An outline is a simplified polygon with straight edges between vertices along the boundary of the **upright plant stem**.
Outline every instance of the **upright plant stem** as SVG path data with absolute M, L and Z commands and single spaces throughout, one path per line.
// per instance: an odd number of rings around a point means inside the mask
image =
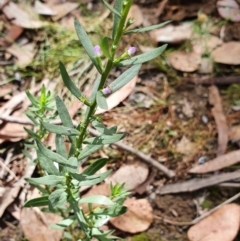
M 118 46 L 121 37 L 123 33 L 127 16 L 133 1 L 134 0 L 129 0 L 127 4 L 123 8 L 122 18 L 121 19 L 119 23 L 117 32 L 116 36 L 113 41 L 111 51 L 112 49 L 112 58 L 108 60 L 104 71 L 102 74 L 101 79 L 99 85 L 97 89 L 98 91 L 102 89 L 104 86 L 106 82 L 108 76 L 113 66 L 113 62 L 116 50 L 116 46 Z M 91 117 L 93 116 L 96 110 L 97 104 L 96 100 L 96 96 L 95 96 L 93 102 L 92 100 L 92 105 L 87 113 L 81 126 L 80 133 L 79 137 L 76 140 L 76 146 L 80 151 L 82 146 L 82 145 L 88 125 L 89 125 Z

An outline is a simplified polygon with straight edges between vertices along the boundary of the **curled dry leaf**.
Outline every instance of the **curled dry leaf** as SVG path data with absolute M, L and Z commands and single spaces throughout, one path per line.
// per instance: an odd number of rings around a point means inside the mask
M 169 54 L 168 58 L 171 64 L 175 69 L 185 72 L 192 72 L 197 70 L 198 69 L 201 62 L 201 57 L 198 53 L 194 52 L 188 52 L 190 53 L 183 51 L 176 51 L 170 54 Z
M 233 151 L 229 153 L 222 155 L 216 158 L 201 165 L 196 166 L 189 170 L 189 173 L 206 173 L 216 171 L 226 167 L 240 162 L 240 150 L 236 150 L 238 151 Z
M 50 225 L 54 224 L 62 220 L 63 219 L 59 216 L 53 213 L 44 213 L 38 208 L 23 208 L 21 214 L 21 226 L 24 233 L 25 238 L 26 238 L 30 241 L 60 241 L 62 237 L 63 233 L 63 230 L 59 230 L 50 228 Z
M 107 111 L 112 109 L 122 102 L 123 101 L 131 94 L 134 89 L 135 88 L 138 76 L 135 76 L 130 82 L 117 91 L 112 94 L 107 98 L 108 110 L 106 110 L 99 108 L 97 109 L 96 114 L 101 114 Z
M 240 42 L 234 41 L 230 41 L 232 42 L 227 42 L 222 44 L 221 46 L 216 48 L 212 53 L 212 56 L 215 62 L 224 64 L 239 65 L 240 63 Z
M 147 199 L 141 199 L 135 200 L 131 199 L 127 199 L 124 203 L 124 206 L 128 207 L 128 211 L 124 214 L 118 217 L 114 218 L 111 219 L 110 222 L 113 226 L 123 231 L 131 233 L 135 233 L 142 232 L 148 229 L 151 224 L 153 220 L 153 212 L 152 208 Z
M 225 19 L 230 20 L 234 22 L 240 22 L 240 11 L 239 6 L 237 2 L 233 0 L 221 0 L 217 2 L 217 6 L 218 12 L 221 17 Z
M 195 225 L 191 227 L 188 231 L 188 237 L 190 241 L 233 241 L 237 234 L 239 229 L 240 217 L 240 206 L 236 204 L 227 204 L 222 207 L 218 210 Z
M 209 87 L 209 103 L 213 106 L 211 110 L 213 116 L 217 126 L 218 134 L 218 143 L 217 156 L 224 154 L 227 148 L 228 138 L 228 128 L 226 118 L 223 112 L 222 106 L 221 99 L 218 89 L 216 86 L 213 86 Z
M 146 164 L 139 162 L 137 162 L 137 163 L 120 167 L 112 176 L 107 179 L 107 182 L 115 184 L 118 183 L 125 183 L 124 187 L 128 190 L 132 190 L 139 186 L 141 184 L 147 179 L 149 172 L 148 166 Z
M 22 9 L 16 4 L 14 2 L 10 1 L 2 10 L 7 17 L 8 19 L 12 20 L 12 23 L 19 26 L 24 28 L 28 28 L 33 29 L 40 28 L 46 25 L 46 23 L 42 21 L 35 19 L 33 19 L 32 14 L 30 14 Z

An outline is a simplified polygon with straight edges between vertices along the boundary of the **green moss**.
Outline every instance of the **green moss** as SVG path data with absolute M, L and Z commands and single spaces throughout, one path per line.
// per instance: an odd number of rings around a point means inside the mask
M 162 241 L 162 239 L 160 237 L 156 239 L 156 237 L 152 237 L 148 234 L 146 233 L 143 233 L 136 235 L 132 237 L 132 241 Z

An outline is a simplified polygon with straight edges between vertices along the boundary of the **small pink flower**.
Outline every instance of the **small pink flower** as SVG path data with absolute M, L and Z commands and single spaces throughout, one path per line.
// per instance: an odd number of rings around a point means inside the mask
M 136 47 L 131 47 L 133 46 L 129 47 L 128 51 L 127 51 L 130 56 L 134 54 L 136 51 Z
M 96 57 L 99 57 L 101 54 L 101 49 L 99 45 L 95 45 L 97 46 L 94 46 L 94 53 Z
M 104 95 L 108 95 L 111 94 L 112 91 L 111 90 L 109 87 L 107 87 L 102 90 L 102 91 Z

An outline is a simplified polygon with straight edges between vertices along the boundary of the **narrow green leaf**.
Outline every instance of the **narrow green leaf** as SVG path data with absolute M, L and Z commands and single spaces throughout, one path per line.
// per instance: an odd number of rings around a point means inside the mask
M 88 228 L 87 223 L 83 214 L 82 208 L 81 210 L 80 208 L 77 201 L 71 196 L 70 196 L 68 200 L 71 206 L 71 207 L 73 210 L 81 229 L 85 234 L 87 237 L 85 238 L 89 238 L 90 241 L 90 234 Z
M 28 98 L 32 104 L 33 106 L 38 107 L 39 107 L 39 103 L 38 99 L 34 96 L 33 96 L 27 89 L 26 94 Z
M 67 199 L 67 192 L 66 194 L 65 189 L 60 188 L 58 189 L 57 189 L 49 195 L 49 200 L 52 206 L 55 208 L 59 207 L 66 203 Z
M 102 109 L 103 109 L 107 110 L 108 108 L 108 107 L 107 103 L 106 98 L 102 93 L 101 91 L 98 91 L 96 97 L 97 105 Z
M 37 127 L 39 124 L 39 123 L 36 119 L 36 117 L 32 114 L 34 113 L 29 112 L 25 112 L 25 114 Z
M 111 58 L 110 52 L 110 48 L 109 41 L 110 41 L 108 37 L 104 37 L 101 42 L 100 46 L 103 53 L 107 58 Z
M 42 154 L 43 153 L 37 150 L 37 155 L 39 163 L 42 169 L 46 171 L 48 174 L 49 175 L 60 175 L 60 174 L 58 170 L 54 164 L 51 160 L 52 159 L 50 159 Z
M 24 128 L 24 129 L 29 135 L 30 136 L 35 139 L 38 139 L 38 135 L 36 133 L 29 129 L 25 127 Z
M 118 27 L 121 17 L 120 18 L 117 14 L 113 14 L 113 26 L 112 35 L 112 39 L 115 39 L 116 34 L 118 29 Z M 123 0 L 118 0 L 114 2 L 114 8 L 117 12 L 121 14 L 122 10 L 122 6 Z
M 127 207 L 120 205 L 116 204 L 118 205 L 114 205 L 103 209 L 96 209 L 94 210 L 94 214 L 92 214 L 97 216 L 100 215 L 109 215 L 111 217 L 115 217 L 123 214 L 127 211 Z
M 75 17 L 74 21 L 74 25 L 75 25 L 76 32 L 81 43 L 88 55 L 92 62 L 99 72 L 101 75 L 102 71 L 101 68 L 98 63 L 98 62 L 95 57 L 93 44 L 92 43 L 84 29 Z
M 79 174 L 75 173 L 71 174 L 73 178 L 79 181 L 79 187 L 84 186 L 91 186 L 99 183 L 106 179 L 110 174 L 111 172 L 111 170 L 109 170 L 105 172 L 100 174 L 92 175 L 89 176 L 81 173 L 82 174 Z
M 66 106 L 65 105 L 62 99 L 58 96 L 56 98 L 56 105 L 58 112 L 60 118 L 64 126 L 72 128 L 74 128 L 74 127 L 73 123 Z
M 35 198 L 28 201 L 24 204 L 24 207 L 36 207 L 43 206 L 47 206 L 49 202 L 48 197 L 49 196 L 43 196 L 41 197 Z
M 95 120 L 91 122 L 93 123 L 92 124 L 95 129 L 101 133 L 106 135 L 110 135 L 114 133 L 113 132 L 105 126 L 103 125 L 104 124 L 96 120 Z
M 78 159 L 75 157 L 70 157 L 68 160 L 68 162 L 70 165 L 75 167 L 76 168 L 66 167 L 68 171 L 72 173 L 76 173 L 78 169 L 77 170 L 78 166 Z
M 94 174 L 104 166 L 105 166 L 108 160 L 109 159 L 104 158 L 100 158 L 102 159 L 99 159 L 95 161 L 88 167 L 82 172 L 82 174 L 91 175 L 93 175 Z
M 131 58 L 126 60 L 121 61 L 121 62 L 115 65 L 119 66 L 124 66 L 140 64 L 147 62 L 157 57 L 162 54 L 165 49 L 167 48 L 167 44 L 164 45 L 158 48 L 152 50 L 148 52 Z
M 45 185 L 54 186 L 60 184 L 64 184 L 64 179 L 66 179 L 62 176 L 50 175 L 46 176 L 45 176 L 37 178 L 26 178 L 25 180 L 30 183 L 33 184 L 41 184 Z
M 121 18 L 122 17 L 120 13 L 109 4 L 104 0 L 102 0 L 104 4 L 111 12 L 115 14 L 119 17 Z
M 80 134 L 80 133 L 77 129 L 69 127 L 61 126 L 48 123 L 44 122 L 41 122 L 41 123 L 45 129 L 49 131 L 50 132 L 55 133 L 60 135 L 71 136 L 76 136 Z
M 103 205 L 112 205 L 115 203 L 108 198 L 108 197 L 101 195 L 93 195 L 91 196 L 85 197 L 80 199 L 79 203 L 81 204 L 84 203 L 93 203 Z
M 129 30 L 124 33 L 124 35 L 134 33 L 138 33 L 150 31 L 155 29 L 160 28 L 166 25 L 172 21 L 167 21 L 159 24 L 153 25 L 147 27 L 135 29 Z
M 65 67 L 61 61 L 59 64 L 60 71 L 63 81 L 65 85 L 74 96 L 79 99 L 83 97 L 82 93 L 80 91 L 70 78 L 65 68 Z
M 56 149 L 56 153 L 62 156 L 67 159 L 68 156 L 67 153 L 64 141 L 64 139 L 61 135 L 57 134 L 55 140 Z
M 51 228 L 58 229 L 65 229 L 65 228 L 70 226 L 74 221 L 74 219 L 70 217 L 71 218 L 64 219 L 59 222 L 52 225 L 51 224 Z
M 109 128 L 109 131 L 111 131 L 111 134 L 115 134 L 117 131 L 118 127 L 117 126 L 113 126 Z M 107 133 L 102 133 L 105 134 Z
M 93 145 L 93 144 L 100 145 L 111 144 L 119 141 L 123 139 L 126 135 L 126 133 L 115 133 L 117 134 L 107 135 L 102 135 L 95 137 L 85 139 L 84 142 L 85 143 Z
M 117 79 L 112 82 L 109 86 L 112 92 L 114 92 L 118 90 L 124 86 L 128 83 L 136 76 L 139 71 L 141 67 L 141 64 L 136 64 L 121 74 Z
M 81 160 L 85 158 L 95 152 L 100 149 L 103 145 L 87 145 L 81 152 L 79 156 L 78 155 L 78 160 Z
M 37 141 L 36 140 L 37 144 L 37 145 L 39 149 L 42 153 L 44 155 L 49 158 L 53 161 L 63 165 L 67 168 L 73 170 L 73 171 L 77 169 L 77 166 L 75 166 L 68 162 L 67 159 L 60 155 L 50 150 L 44 146 L 41 142 Z

